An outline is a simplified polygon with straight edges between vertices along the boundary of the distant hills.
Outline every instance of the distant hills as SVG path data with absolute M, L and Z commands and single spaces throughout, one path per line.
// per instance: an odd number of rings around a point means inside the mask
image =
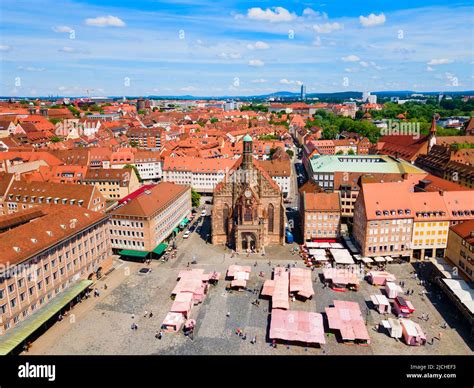
M 174 96 L 170 95 L 130 96 L 125 96 L 130 99 L 139 98 L 162 99 L 191 100 L 241 100 L 245 101 L 252 100 L 265 100 L 271 98 L 280 98 L 299 99 L 300 92 L 281 91 L 262 95 L 238 96 L 230 96 L 226 95 L 220 96 L 202 96 L 184 95 Z M 474 95 L 474 90 L 462 91 L 437 91 L 421 92 L 409 90 L 402 90 L 400 91 L 371 91 L 371 94 L 381 97 L 393 97 L 408 98 L 413 94 L 421 94 L 426 96 L 430 96 L 442 94 L 454 96 L 459 95 Z M 307 93 L 306 98 L 317 98 L 323 100 L 335 100 L 358 99 L 362 98 L 362 92 L 354 91 L 343 91 L 345 92 L 322 93 Z M 64 96 L 32 97 L 27 96 L 21 97 L 0 96 L 1 101 L 11 98 L 16 99 L 34 99 L 38 98 L 48 100 L 54 100 Z M 123 96 L 108 96 L 110 98 L 119 99 Z M 76 96 L 68 98 L 87 98 L 87 96 Z

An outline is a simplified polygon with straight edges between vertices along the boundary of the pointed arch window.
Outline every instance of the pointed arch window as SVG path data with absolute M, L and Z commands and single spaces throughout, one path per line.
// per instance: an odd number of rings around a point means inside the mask
M 274 208 L 273 204 L 270 204 L 268 207 L 268 229 L 269 233 L 273 233 L 274 231 Z
M 227 204 L 225 204 L 223 210 L 223 221 L 222 219 L 223 225 L 223 229 L 226 234 L 228 234 L 228 224 L 229 212 L 229 208 Z

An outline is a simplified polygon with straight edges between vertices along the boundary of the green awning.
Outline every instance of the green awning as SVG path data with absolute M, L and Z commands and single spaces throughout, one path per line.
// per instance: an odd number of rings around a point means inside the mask
M 94 283 L 90 280 L 82 280 L 71 286 L 57 295 L 52 300 L 32 314 L 28 318 L 9 330 L 2 336 L 0 338 L 0 355 L 7 355 L 23 342 L 46 322 L 56 314 L 60 312 L 62 308 L 70 302 L 79 294 L 88 287 Z
M 179 233 L 179 228 L 174 228 L 173 231 L 175 233 Z
M 147 256 L 149 252 L 144 251 L 128 250 L 121 250 L 119 253 L 119 255 L 123 256 L 138 257 L 143 258 Z
M 189 219 L 188 218 L 184 218 L 182 222 L 186 223 L 185 224 L 189 223 Z
M 160 243 L 153 251 L 153 253 L 160 255 L 164 252 L 168 245 L 165 243 Z

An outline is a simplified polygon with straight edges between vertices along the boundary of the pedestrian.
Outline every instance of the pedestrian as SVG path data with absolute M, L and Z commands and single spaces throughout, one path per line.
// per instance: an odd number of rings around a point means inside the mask
M 151 311 L 149 314 L 149 318 L 152 318 L 153 317 L 153 313 Z
M 144 315 L 144 317 L 147 317 L 148 316 L 148 312 L 149 311 L 145 310 Z
M 104 284 L 104 290 L 107 290 L 107 284 Z
M 226 315 L 228 317 L 230 317 L 230 312 L 227 312 Z
M 442 332 L 439 332 L 438 335 L 438 340 L 441 341 L 442 337 Z
M 160 339 L 161 340 L 163 336 L 163 332 L 160 330 L 158 334 L 158 339 Z
M 132 321 L 133 320 L 135 319 L 135 315 L 133 313 L 131 316 Z

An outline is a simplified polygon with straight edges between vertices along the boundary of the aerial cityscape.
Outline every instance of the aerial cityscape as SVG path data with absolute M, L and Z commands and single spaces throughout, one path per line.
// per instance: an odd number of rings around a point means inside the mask
M 362 2 L 215 2 L 204 0 L 167 1 L 20 0 L 1 4 L 0 133 L 0 355 L 31 356 L 238 355 L 363 356 L 471 356 L 474 349 L 474 132 L 473 3 L 463 0 L 452 4 L 438 0 Z M 442 379 L 456 378 L 447 372 Z

